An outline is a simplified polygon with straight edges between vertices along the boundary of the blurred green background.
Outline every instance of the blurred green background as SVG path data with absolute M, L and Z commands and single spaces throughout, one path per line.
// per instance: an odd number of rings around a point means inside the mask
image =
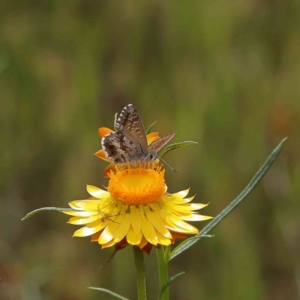
M 68 216 L 49 212 L 41 213 L 24 222 L 19 221 L 29 211 L 46 206 L 66 207 L 70 200 L 87 198 L 86 183 L 104 187 L 108 182 L 102 175 L 106 164 L 92 154 L 101 148 L 97 130 L 103 126 L 113 127 L 113 115 L 130 102 L 137 107 L 146 126 L 157 120 L 155 128 L 163 134 L 178 130 L 174 141 L 195 140 L 200 144 L 173 152 L 164 157 L 178 172 L 167 169 L 167 183 L 171 193 L 190 187 L 196 202 L 211 203 L 202 213 L 215 216 L 240 192 L 282 138 L 289 136 L 281 155 L 265 178 L 245 202 L 214 230 L 215 239 L 203 239 L 170 264 L 170 276 L 184 270 L 186 274 L 172 286 L 171 299 L 299 299 L 300 289 L 300 200 L 300 132 L 300 4 L 299 0 L 172 1 L 52 1 L 2 1 L 0 5 L 0 152 L 0 299 L 113 299 L 105 295 L 87 289 L 88 285 L 111 289 L 131 299 L 136 299 L 134 262 L 131 248 L 124 249 L 104 268 L 98 269 L 111 253 L 112 249 L 102 250 L 88 238 L 71 238 L 76 226 L 66 225 Z M 155 252 L 146 258 L 149 299 L 156 299 L 158 283 Z M 207 223 L 197 223 L 200 229 Z

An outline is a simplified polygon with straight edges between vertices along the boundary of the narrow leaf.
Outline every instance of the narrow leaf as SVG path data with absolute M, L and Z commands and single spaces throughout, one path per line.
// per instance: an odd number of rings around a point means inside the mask
M 42 207 L 44 208 L 40 208 L 33 211 L 29 213 L 23 218 L 21 219 L 22 221 L 27 219 L 33 216 L 33 215 L 42 211 L 56 211 L 60 212 L 67 211 L 77 211 L 71 208 L 66 208 L 50 207 Z
M 95 287 L 88 287 L 89 289 L 98 291 L 106 293 L 118 299 L 123 300 L 131 300 L 129 299 L 124 297 L 107 289 Z
M 172 250 L 170 256 L 172 259 L 173 253 L 176 253 L 181 250 L 179 249 L 186 247 L 184 246 L 192 241 L 197 241 L 203 238 L 212 238 L 215 236 L 213 235 L 196 235 L 196 236 L 186 239 L 183 241 Z
M 154 122 L 149 126 L 145 132 L 147 134 L 149 134 L 151 131 L 153 127 L 156 123 L 156 121 Z
M 279 144 L 273 151 L 265 162 L 257 172 L 242 192 L 217 216 L 204 227 L 201 232 L 196 235 L 196 237 L 200 237 L 208 233 L 215 227 L 232 211 L 247 197 L 262 179 L 268 171 L 278 156 L 282 148 L 283 144 L 287 138 L 284 138 Z M 177 247 L 176 251 L 172 251 L 170 258 L 171 260 L 195 244 L 199 239 L 189 241 L 180 247 Z
M 182 275 L 186 273 L 184 272 L 180 272 L 182 273 L 179 273 L 175 275 L 169 279 L 168 280 L 165 284 L 161 287 L 159 297 L 160 300 L 162 299 L 162 296 L 164 292 L 169 286 L 173 281 Z
M 116 125 L 118 117 L 118 113 L 115 113 L 114 118 L 114 130 L 116 127 Z
M 193 141 L 186 141 L 182 142 L 171 144 L 165 147 L 161 152 L 159 156 L 162 157 L 167 153 L 170 151 L 181 148 L 183 148 L 190 145 L 194 144 L 198 144 L 197 142 Z

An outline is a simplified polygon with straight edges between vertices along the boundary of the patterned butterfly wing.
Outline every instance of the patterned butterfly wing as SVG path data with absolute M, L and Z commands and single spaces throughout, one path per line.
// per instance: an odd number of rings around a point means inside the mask
M 141 156 L 148 152 L 148 147 L 147 140 L 144 127 L 142 121 L 136 108 L 132 104 L 128 104 L 130 105 L 125 106 L 121 112 L 116 122 L 115 129 L 117 132 L 121 132 L 125 137 L 132 141 L 135 149 L 138 147 L 137 156 Z
M 162 137 L 161 137 L 150 144 L 148 149 L 149 153 L 153 153 L 155 154 L 159 152 L 171 139 L 175 136 L 176 132 L 172 132 L 174 133 L 171 133 Z
M 139 146 L 135 144 L 129 139 L 120 132 L 113 132 L 106 135 L 102 138 L 102 147 L 105 153 L 106 157 L 114 163 L 116 164 L 119 163 L 123 163 L 131 160 L 138 156 L 139 156 L 139 150 L 140 152 Z

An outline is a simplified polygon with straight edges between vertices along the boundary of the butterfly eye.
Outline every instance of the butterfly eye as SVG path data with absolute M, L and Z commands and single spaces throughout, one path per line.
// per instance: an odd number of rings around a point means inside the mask
M 150 153 L 149 158 L 151 161 L 154 157 L 154 155 Z

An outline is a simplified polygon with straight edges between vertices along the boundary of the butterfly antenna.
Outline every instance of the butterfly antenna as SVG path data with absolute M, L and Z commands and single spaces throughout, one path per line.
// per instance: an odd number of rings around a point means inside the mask
M 173 171 L 176 173 L 178 172 L 173 168 L 164 160 L 160 157 L 159 156 L 159 160 L 160 160 L 165 164 Z

